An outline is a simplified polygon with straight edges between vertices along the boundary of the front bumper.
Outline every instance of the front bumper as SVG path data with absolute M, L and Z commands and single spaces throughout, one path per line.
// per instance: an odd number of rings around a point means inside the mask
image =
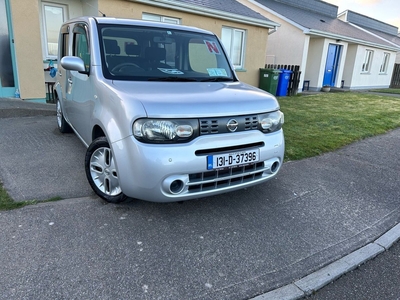
M 132 135 L 111 145 L 117 167 L 119 180 L 123 193 L 129 197 L 155 202 L 170 202 L 188 200 L 222 193 L 239 189 L 261 183 L 275 177 L 283 163 L 284 149 L 284 139 L 282 130 L 273 133 L 265 134 L 256 130 L 249 132 L 243 132 L 202 136 L 188 143 L 180 144 L 146 144 L 138 142 Z M 233 146 L 237 151 L 257 147 L 260 151 L 259 161 L 248 165 L 218 170 L 207 170 L 207 156 L 219 151 Z

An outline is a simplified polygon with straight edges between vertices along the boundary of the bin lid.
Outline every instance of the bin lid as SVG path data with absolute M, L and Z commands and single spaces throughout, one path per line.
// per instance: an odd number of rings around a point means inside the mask
M 276 74 L 282 73 L 280 69 L 266 68 L 261 68 L 258 70 L 265 72 Z

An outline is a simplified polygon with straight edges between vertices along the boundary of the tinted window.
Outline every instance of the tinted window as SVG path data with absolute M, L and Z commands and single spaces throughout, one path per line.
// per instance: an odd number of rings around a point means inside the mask
M 88 72 L 90 68 L 90 55 L 88 37 L 87 39 L 86 31 L 82 29 L 74 29 L 74 38 L 73 45 L 74 45 L 73 52 L 73 56 L 77 56 L 81 58 L 84 62 L 86 71 Z

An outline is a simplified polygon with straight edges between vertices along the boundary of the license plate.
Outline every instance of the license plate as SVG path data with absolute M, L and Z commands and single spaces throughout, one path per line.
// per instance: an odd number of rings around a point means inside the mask
M 213 155 L 207 156 L 207 169 L 210 170 L 214 169 L 227 168 L 244 165 L 259 161 L 259 149 L 250 150 L 230 153 L 217 155 Z

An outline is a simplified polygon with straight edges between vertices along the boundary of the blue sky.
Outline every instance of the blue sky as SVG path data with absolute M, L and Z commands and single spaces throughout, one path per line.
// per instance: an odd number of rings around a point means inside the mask
M 335 5 L 339 7 L 338 13 L 340 13 L 346 10 L 351 10 L 361 14 L 398 27 L 400 29 L 400 0 L 322 0 Z

